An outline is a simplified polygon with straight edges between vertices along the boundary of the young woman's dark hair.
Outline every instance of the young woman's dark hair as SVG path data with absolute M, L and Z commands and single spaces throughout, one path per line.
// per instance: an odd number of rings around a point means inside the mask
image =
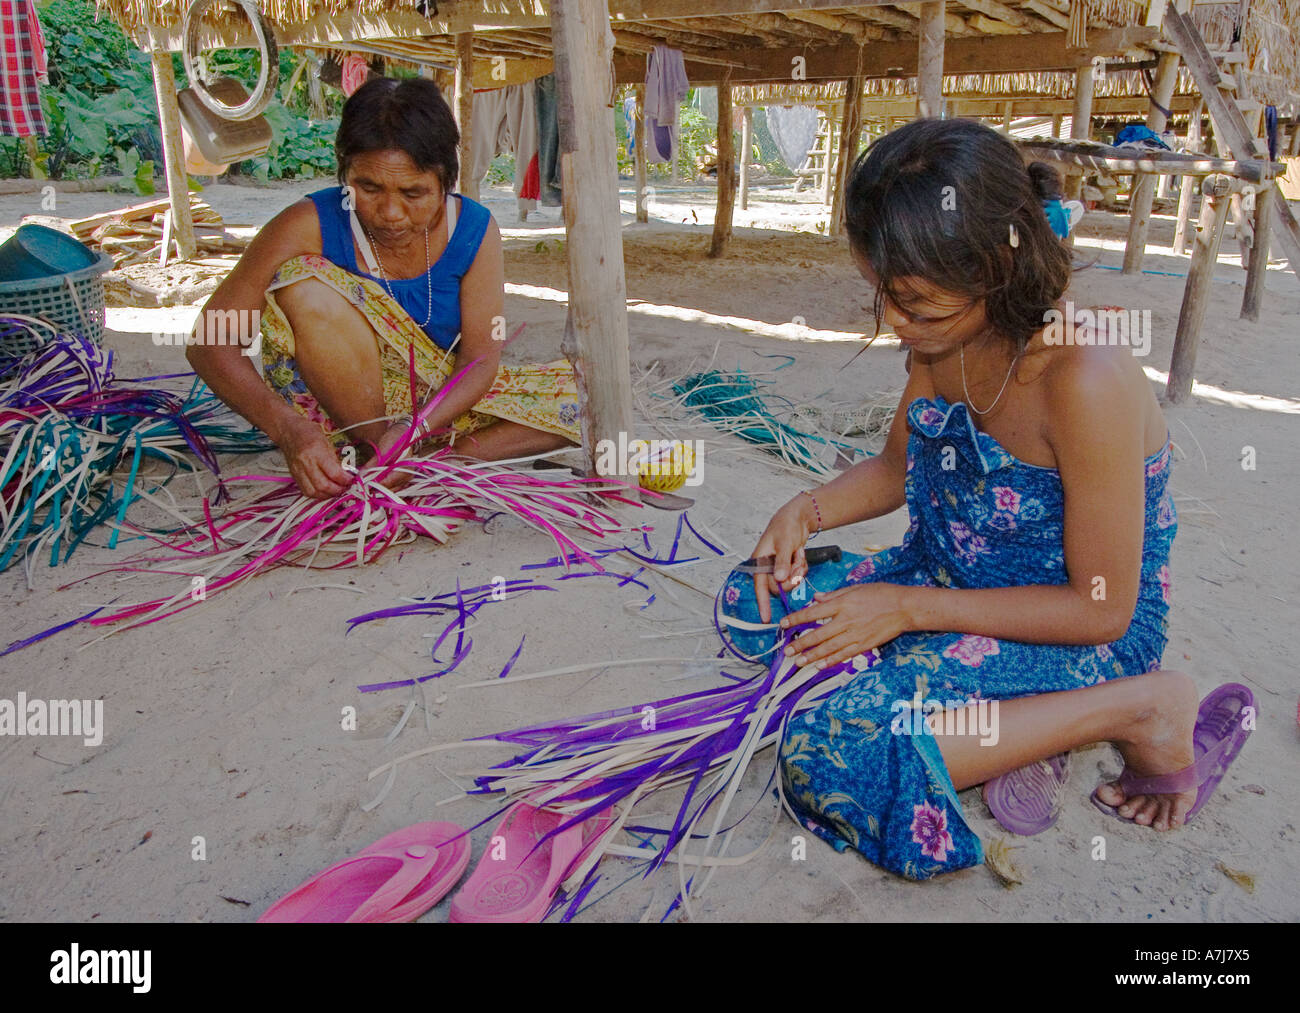
M 373 78 L 360 87 L 345 103 L 336 140 L 339 182 L 343 184 L 351 160 L 359 154 L 383 150 L 403 150 L 421 171 L 435 171 L 445 191 L 451 192 L 459 174 L 458 156 L 459 132 L 452 113 L 436 83 L 424 78 L 405 79 Z
M 886 297 L 905 311 L 912 294 L 898 281 L 911 275 L 956 294 L 984 300 L 987 318 L 996 332 L 1021 350 L 1065 291 L 1071 276 L 1070 254 L 1050 228 L 1041 203 L 1049 198 L 1050 178 L 1032 166 L 1027 168 L 1014 144 L 997 132 L 972 120 L 921 119 L 908 124 L 878 139 L 859 157 L 852 170 L 846 197 L 846 226 L 851 245 L 869 263 L 878 280 L 874 313 L 880 326 Z

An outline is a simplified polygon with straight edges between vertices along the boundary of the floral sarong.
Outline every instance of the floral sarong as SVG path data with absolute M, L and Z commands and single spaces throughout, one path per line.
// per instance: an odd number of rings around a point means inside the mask
M 385 405 L 389 415 L 413 413 L 410 377 L 413 348 L 417 399 L 422 404 L 431 392 L 438 390 L 454 372 L 454 351 L 439 348 L 408 313 L 376 281 L 356 275 L 320 256 L 301 256 L 285 262 L 275 274 L 266 294 L 268 309 L 261 317 L 262 357 L 266 381 L 296 412 L 317 423 L 335 444 L 347 441 L 307 388 L 294 359 L 295 341 L 291 326 L 275 300 L 276 290 L 307 278 L 315 278 L 336 290 L 364 315 L 377 334 Z M 571 363 L 562 359 L 540 364 L 502 365 L 488 393 L 471 409 L 452 421 L 456 436 L 467 435 L 503 419 L 581 442 L 576 383 Z
M 934 735 L 913 714 L 927 704 L 951 709 L 959 702 L 1000 700 L 1082 687 L 1158 669 L 1166 641 L 1170 588 L 1168 556 L 1176 530 L 1176 515 L 1168 487 L 1172 449 L 1169 444 L 1145 461 L 1145 527 L 1138 601 L 1129 631 L 1114 643 L 1091 646 L 1035 644 L 953 632 L 909 632 L 853 660 L 857 678 L 790 722 L 779 751 L 785 793 L 807 827 L 841 850 L 851 845 L 875 863 L 908 878 L 922 879 L 982 862 L 982 844 L 966 822 Z M 795 610 L 810 604 L 812 592 L 875 581 L 914 586 L 984 588 L 1067 583 L 1063 540 L 1064 492 L 1058 471 L 1018 461 L 990 435 L 977 430 L 965 405 L 919 399 L 910 404 L 905 496 L 912 522 L 901 546 L 865 556 L 845 552 L 841 561 L 811 568 Z M 722 590 L 722 612 L 745 623 L 760 624 L 751 575 L 734 570 Z M 775 632 L 738 629 L 729 635 L 736 648 L 751 656 L 761 654 L 775 643 Z M 781 600 L 772 600 L 773 623 L 787 614 Z

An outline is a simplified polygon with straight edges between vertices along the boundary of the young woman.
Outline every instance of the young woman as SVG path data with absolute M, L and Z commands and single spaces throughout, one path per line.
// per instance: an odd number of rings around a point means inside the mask
M 858 674 L 851 683 L 789 724 L 780 749 L 785 795 L 811 830 L 900 874 L 919 879 L 982 861 L 980 843 L 963 819 L 955 791 L 994 780 L 1004 805 L 1046 828 L 1065 778 L 1064 751 L 1101 740 L 1115 743 L 1127 764 L 1122 780 L 1098 788 L 1093 801 L 1142 825 L 1164 830 L 1183 824 L 1212 790 L 1249 731 L 1253 702 L 1245 687 L 1222 687 L 1199 708 L 1192 679 L 1160 668 L 1169 609 L 1169 552 L 1177 524 L 1168 485 L 1172 455 L 1166 426 L 1145 375 L 1127 346 L 1046 342 L 1043 325 L 1059 306 L 1070 276 L 1070 258 L 1044 216 L 1042 194 L 1011 141 L 972 121 L 921 120 L 878 140 L 855 165 L 847 197 L 847 226 L 855 262 L 876 291 L 876 313 L 910 352 L 910 374 L 884 451 L 810 493 L 800 493 L 774 514 L 753 553 L 775 558 L 775 573 L 757 578 L 734 572 L 723 589 L 723 611 L 738 622 L 732 641 L 753 656 L 772 649 L 777 633 L 751 628 L 778 620 L 782 629 L 814 621 L 786 651 L 819 667 L 851 660 Z M 905 505 L 912 521 L 902 546 L 808 569 L 803 554 L 810 536 L 887 513 Z M 973 734 L 937 708 L 968 701 L 998 701 L 992 733 Z M 796 595 L 790 613 L 776 593 Z
M 262 340 L 263 378 L 237 344 L 205 341 L 216 329 L 205 325 L 187 354 L 192 366 L 218 395 L 278 444 L 302 493 L 320 499 L 341 493 L 350 481 L 334 445 L 351 439 L 366 457 L 372 450 L 387 451 L 405 434 L 428 395 L 459 370 L 472 366 L 423 424 L 423 433 L 456 434 L 461 453 L 494 460 L 540 452 L 581 440 L 573 369 L 565 359 L 538 365 L 499 366 L 505 336 L 502 241 L 488 209 L 451 191 L 458 175 L 459 134 L 450 110 L 433 81 L 375 78 L 358 89 L 345 104 L 336 143 L 340 186 L 321 190 L 288 208 L 265 226 L 205 307 L 199 320 L 259 319 Z

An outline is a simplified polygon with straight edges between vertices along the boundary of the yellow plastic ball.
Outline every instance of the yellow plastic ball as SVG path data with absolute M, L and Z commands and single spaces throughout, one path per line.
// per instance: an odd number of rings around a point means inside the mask
M 646 452 L 638 456 L 634 463 L 641 487 L 655 492 L 670 493 L 681 489 L 694 468 L 694 454 L 690 445 L 679 441 L 673 441 L 666 446 L 660 445 L 656 453 Z

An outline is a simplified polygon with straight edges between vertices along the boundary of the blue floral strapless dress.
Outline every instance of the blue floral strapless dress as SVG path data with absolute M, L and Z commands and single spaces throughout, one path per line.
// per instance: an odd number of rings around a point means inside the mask
M 1145 526 L 1139 595 L 1132 623 L 1121 639 L 1101 646 L 1042 645 L 950 632 L 907 633 L 853 660 L 858 676 L 823 702 L 792 720 L 779 749 L 785 794 L 808 828 L 841 850 L 851 845 L 875 863 L 911 879 L 923 879 L 983 862 L 982 844 L 966 822 L 933 734 L 914 734 L 912 719 L 899 720 L 899 702 L 954 706 L 954 700 L 996 700 L 1073 689 L 1158 669 L 1166 641 L 1170 588 L 1168 561 L 1177 519 L 1168 487 L 1172 448 L 1167 445 L 1145 461 Z M 911 523 L 902 545 L 867 556 L 845 553 L 840 563 L 820 565 L 809 572 L 807 597 L 790 603 L 796 610 L 811 600 L 811 593 L 871 581 L 965 589 L 1067 583 L 1063 541 L 1064 494 L 1058 471 L 1023 463 L 975 426 L 965 404 L 917 398 L 907 409 L 910 424 L 905 489 Z M 722 590 L 722 615 L 759 624 L 751 576 L 733 571 Z M 773 631 L 732 630 L 728 638 L 746 654 L 760 654 L 775 642 Z M 773 601 L 773 623 L 786 614 L 781 602 Z

